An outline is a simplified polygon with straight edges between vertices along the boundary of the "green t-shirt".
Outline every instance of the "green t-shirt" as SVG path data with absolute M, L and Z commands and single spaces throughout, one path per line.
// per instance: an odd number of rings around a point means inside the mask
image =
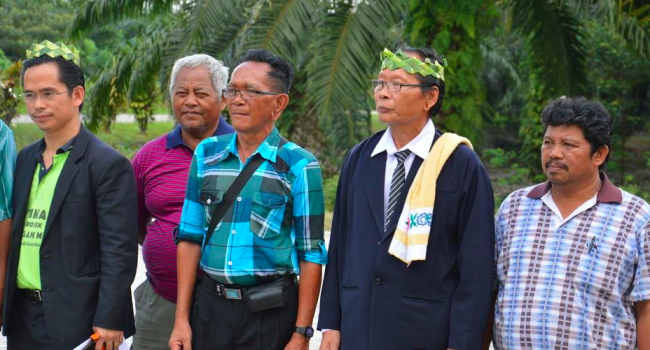
M 48 215 L 51 205 L 55 189 L 57 183 L 63 167 L 70 153 L 68 152 L 57 154 L 53 157 L 53 162 L 50 168 L 43 178 L 39 181 L 39 170 L 40 165 L 37 165 L 34 174 L 30 192 L 28 208 L 24 224 L 22 243 L 20 249 L 20 255 L 18 268 L 17 283 L 18 288 L 23 289 L 41 289 L 40 268 L 40 248 L 44 233 Z

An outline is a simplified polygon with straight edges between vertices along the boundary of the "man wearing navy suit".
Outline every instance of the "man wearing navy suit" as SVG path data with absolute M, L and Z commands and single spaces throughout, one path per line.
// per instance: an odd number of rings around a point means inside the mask
M 318 328 L 324 331 L 321 350 L 344 349 L 364 350 L 451 349 L 481 349 L 490 310 L 493 282 L 494 226 L 493 222 L 494 206 L 492 188 L 487 174 L 478 157 L 469 146 L 462 145 L 455 149 L 442 168 L 436 183 L 434 208 L 425 259 L 407 264 L 388 252 L 410 186 L 432 147 L 442 134 L 433 126 L 432 117 L 440 111 L 445 93 L 444 59 L 433 50 L 404 47 L 395 54 L 384 50 L 382 69 L 373 84 L 375 101 L 380 120 L 389 128 L 370 137 L 354 147 L 344 160 L 337 192 L 329 250 L 329 264 L 326 269 L 321 298 Z

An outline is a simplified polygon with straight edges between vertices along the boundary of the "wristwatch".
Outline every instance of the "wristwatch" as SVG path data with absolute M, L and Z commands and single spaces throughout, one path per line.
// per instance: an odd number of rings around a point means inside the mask
M 304 327 L 300 327 L 296 326 L 294 332 L 299 334 L 307 338 L 309 338 L 313 337 L 314 333 L 314 329 L 310 326 Z

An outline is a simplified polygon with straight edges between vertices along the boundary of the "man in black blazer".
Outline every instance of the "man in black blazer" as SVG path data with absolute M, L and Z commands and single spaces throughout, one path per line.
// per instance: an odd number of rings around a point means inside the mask
M 3 315 L 4 325 L 3 332 L 7 337 L 9 349 L 73 349 L 95 332 L 100 336 L 96 349 L 116 350 L 123 339 L 135 333 L 130 288 L 137 268 L 137 200 L 134 176 L 129 161 L 93 135 L 81 125 L 80 113 L 84 97 L 84 80 L 75 48 L 59 43 L 44 42 L 30 49 L 22 71 L 23 95 L 29 115 L 44 135 L 42 139 L 24 148 L 18 155 L 15 174 L 13 200 L 14 212 Z
M 477 155 L 469 147 L 462 145 L 455 149 L 442 168 L 436 182 L 435 201 L 428 240 L 425 260 L 413 261 L 408 265 L 388 252 L 410 186 L 433 145 L 443 135 L 436 130 L 431 119 L 441 108 L 445 89 L 443 58 L 430 49 L 406 48 L 394 55 L 389 51 L 381 71 L 373 86 L 379 119 L 389 125 L 388 129 L 372 136 L 354 147 L 344 161 L 337 191 L 328 258 L 320 304 L 319 327 L 324 332 L 321 350 L 345 349 L 362 350 L 456 349 L 461 350 L 480 349 L 491 306 L 494 240 L 493 219 L 494 202 L 490 181 Z

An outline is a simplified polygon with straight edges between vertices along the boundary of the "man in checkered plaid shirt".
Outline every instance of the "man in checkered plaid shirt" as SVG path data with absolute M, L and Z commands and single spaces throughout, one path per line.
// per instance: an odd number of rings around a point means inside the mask
M 515 191 L 502 204 L 496 218 L 496 269 L 497 293 L 494 324 L 494 346 L 500 349 L 650 349 L 650 205 L 640 198 L 614 186 L 601 170 L 608 160 L 612 137 L 610 116 L 601 104 L 580 98 L 560 98 L 549 103 L 542 113 L 544 132 L 541 154 L 543 171 L 549 180 L 545 183 Z

